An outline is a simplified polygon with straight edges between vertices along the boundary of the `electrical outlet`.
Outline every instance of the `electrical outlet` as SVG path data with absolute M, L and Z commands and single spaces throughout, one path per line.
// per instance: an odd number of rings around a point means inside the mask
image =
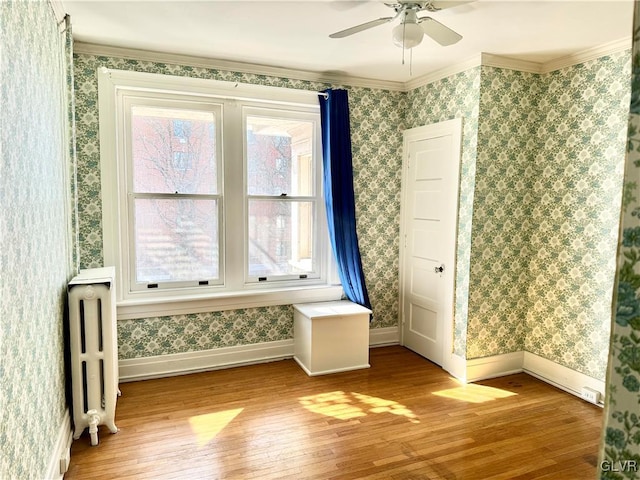
M 596 390 L 589 387 L 583 387 L 581 392 L 581 396 L 584 400 L 597 405 L 599 403 L 600 397 L 600 392 Z

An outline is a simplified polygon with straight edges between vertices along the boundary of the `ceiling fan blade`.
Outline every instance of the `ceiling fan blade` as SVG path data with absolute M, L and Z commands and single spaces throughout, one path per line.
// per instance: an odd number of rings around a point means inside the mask
M 441 10 L 454 7 L 465 4 L 473 2 L 477 0 L 432 0 L 427 6 L 427 11 L 434 11 Z
M 424 17 L 420 19 L 420 24 L 426 34 L 442 46 L 452 45 L 462 39 L 462 36 L 439 22 L 430 17 Z
M 394 19 L 396 17 L 384 17 L 349 28 L 329 35 L 330 38 L 341 38 L 352 35 L 388 22 Z

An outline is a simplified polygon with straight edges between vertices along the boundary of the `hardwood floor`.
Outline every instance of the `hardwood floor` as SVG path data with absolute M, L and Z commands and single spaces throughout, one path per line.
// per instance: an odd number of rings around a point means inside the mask
M 595 479 L 603 410 L 523 373 L 462 386 L 441 369 L 400 346 L 371 349 L 371 369 L 309 378 L 293 360 L 124 384 L 116 412 L 117 435 L 100 426 L 99 445 L 91 448 L 88 433 L 73 443 L 70 467 L 65 480 L 162 479 L 419 479 Z

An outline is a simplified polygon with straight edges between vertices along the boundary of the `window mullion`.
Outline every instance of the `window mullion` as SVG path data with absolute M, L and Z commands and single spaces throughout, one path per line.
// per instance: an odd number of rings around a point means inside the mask
M 244 285 L 244 258 L 245 231 L 244 222 L 245 214 L 243 154 L 243 140 L 241 106 L 234 101 L 225 102 L 224 113 L 223 146 L 224 170 L 223 179 L 224 183 L 223 188 L 225 198 L 223 222 L 226 254 L 224 258 L 225 284 L 226 288 L 239 291 Z

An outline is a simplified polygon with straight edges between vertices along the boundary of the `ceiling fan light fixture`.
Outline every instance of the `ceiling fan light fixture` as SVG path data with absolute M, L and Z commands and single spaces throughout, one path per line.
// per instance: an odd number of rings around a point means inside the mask
M 424 30 L 419 24 L 410 22 L 403 22 L 393 28 L 392 33 L 392 38 L 395 45 L 401 48 L 410 49 L 418 45 L 422 42 L 424 35 Z

